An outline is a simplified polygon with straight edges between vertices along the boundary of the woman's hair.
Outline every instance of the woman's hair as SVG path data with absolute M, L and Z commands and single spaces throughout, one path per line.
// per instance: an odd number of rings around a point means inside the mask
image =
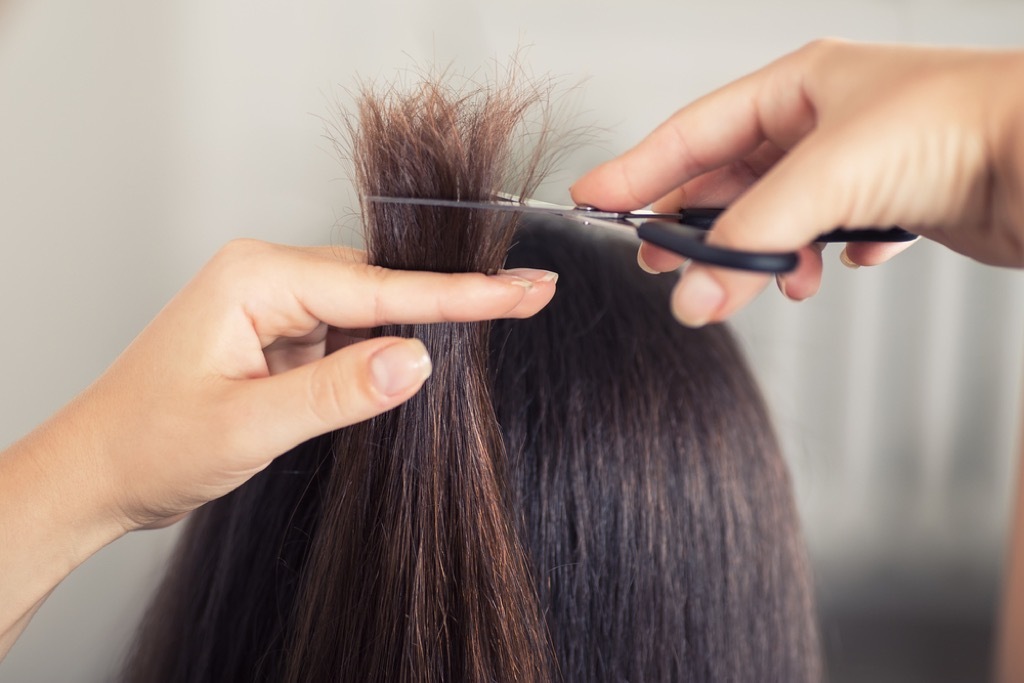
M 755 384 L 724 327 L 688 330 L 670 320 L 666 303 L 672 277 L 648 277 L 634 267 L 631 239 L 557 221 L 536 222 L 518 229 L 511 213 L 362 201 L 369 262 L 391 268 L 493 272 L 507 263 L 560 271 L 559 291 L 549 307 L 530 320 L 384 327 L 374 333 L 422 338 L 434 361 L 434 373 L 417 396 L 387 414 L 300 445 L 236 491 L 195 511 L 126 666 L 128 681 L 807 681 L 821 676 L 811 591 L 789 480 Z M 348 146 L 360 195 L 485 200 L 500 189 L 530 195 L 550 160 L 545 105 L 550 91 L 518 82 L 458 88 L 438 77 L 408 90 L 364 90 Z M 533 123 L 532 148 L 518 146 Z

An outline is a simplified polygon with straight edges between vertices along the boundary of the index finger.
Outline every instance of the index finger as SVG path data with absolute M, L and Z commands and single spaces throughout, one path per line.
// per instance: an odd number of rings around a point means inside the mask
M 689 180 L 750 154 L 766 140 L 787 150 L 814 128 L 816 120 L 814 107 L 804 88 L 805 50 L 791 54 L 684 107 L 628 152 L 593 169 L 576 182 L 570 190 L 573 200 L 578 204 L 592 205 L 608 211 L 626 211 L 646 206 Z
M 229 267 L 220 269 L 221 286 L 214 288 L 230 307 L 241 307 L 264 347 L 280 337 L 302 337 L 322 323 L 339 328 L 368 328 L 386 324 L 404 324 L 477 321 L 506 317 L 527 318 L 542 309 L 554 295 L 556 274 L 541 270 L 516 269 L 491 275 L 479 273 L 443 273 L 391 270 L 366 264 L 364 255 L 357 251 L 316 248 L 293 248 L 249 241 L 231 247 Z

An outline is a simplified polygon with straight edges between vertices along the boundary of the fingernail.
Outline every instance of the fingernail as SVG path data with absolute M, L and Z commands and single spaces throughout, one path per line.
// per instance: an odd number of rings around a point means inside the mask
M 780 276 L 776 276 L 777 284 L 780 291 L 785 297 L 789 298 L 788 294 L 786 290 L 786 280 Z
M 839 257 L 842 264 L 847 267 L 851 269 L 858 269 L 860 265 L 852 261 L 849 256 L 847 252 L 846 248 L 844 248 Z
M 432 364 L 427 350 L 421 341 L 414 339 L 408 339 L 390 345 L 376 352 L 370 359 L 371 380 L 377 391 L 386 396 L 392 396 L 403 393 L 417 386 L 429 377 L 432 371 Z
M 506 270 L 499 271 L 499 275 L 508 276 L 514 279 L 521 279 L 532 285 L 534 283 L 541 283 L 556 282 L 558 278 L 558 274 L 554 272 L 546 270 L 529 268 L 515 268 Z
M 524 288 L 526 290 L 532 289 L 534 283 L 527 279 L 502 272 L 500 272 L 492 276 L 512 285 Z
M 700 327 L 706 324 L 722 305 L 725 299 L 725 292 L 721 285 L 706 271 L 698 268 L 685 273 L 673 297 L 673 313 L 682 324 L 692 327 Z
M 642 254 L 642 249 L 639 249 L 637 253 L 637 262 L 640 268 L 645 272 L 649 274 L 655 275 L 659 273 L 648 265 L 644 260 Z

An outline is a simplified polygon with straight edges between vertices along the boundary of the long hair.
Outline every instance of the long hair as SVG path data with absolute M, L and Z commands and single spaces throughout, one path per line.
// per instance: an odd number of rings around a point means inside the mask
M 507 263 L 546 267 L 562 273 L 555 301 L 532 320 L 386 327 L 376 334 L 419 337 L 431 352 L 435 372 L 417 396 L 385 415 L 303 444 L 234 492 L 197 510 L 124 670 L 129 681 L 806 681 L 821 675 L 811 592 L 789 481 L 758 392 L 733 342 L 722 326 L 699 331 L 681 329 L 667 315 L 668 280 L 636 271 L 627 239 L 551 222 L 520 229 Z M 500 190 L 531 194 L 548 161 L 543 113 L 548 91 L 516 82 L 459 89 L 437 78 L 411 89 L 365 90 L 349 144 L 360 194 L 483 200 Z M 516 228 L 513 215 L 497 212 L 363 202 L 369 261 L 391 268 L 492 272 L 503 265 Z M 523 123 L 542 123 L 531 151 L 517 151 Z
M 787 471 L 756 384 L 728 330 L 722 324 L 697 330 L 681 327 L 668 313 L 667 301 L 676 277 L 644 275 L 635 265 L 636 240 L 566 223 L 540 222 L 519 231 L 508 263 L 558 270 L 559 290 L 549 307 L 530 320 L 497 322 L 492 335 L 495 407 L 508 448 L 510 506 L 516 511 L 564 681 L 814 681 L 822 676 L 810 576 Z

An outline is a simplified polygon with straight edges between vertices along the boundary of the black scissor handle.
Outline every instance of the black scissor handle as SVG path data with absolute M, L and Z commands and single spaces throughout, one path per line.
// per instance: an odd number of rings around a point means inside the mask
M 794 252 L 782 253 L 748 252 L 709 245 L 704 242 L 708 227 L 695 226 L 662 219 L 645 219 L 637 227 L 637 234 L 641 239 L 684 257 L 716 266 L 747 271 L 770 273 L 787 273 L 795 269 L 799 261 L 798 255 Z
M 880 228 L 876 227 L 852 229 L 838 228 L 817 237 L 814 241 L 827 243 L 836 242 L 903 242 L 915 240 L 917 236 L 898 227 L 894 226 L 887 228 Z M 720 208 L 689 208 L 680 210 L 680 222 L 705 230 L 711 229 L 717 219 L 726 209 Z
M 642 239 L 684 257 L 719 267 L 766 273 L 787 273 L 795 269 L 800 259 L 796 252 L 748 252 L 709 245 L 704 242 L 707 233 L 724 210 L 720 208 L 681 209 L 679 222 L 662 218 L 644 219 L 637 227 L 638 236 Z M 916 239 L 915 235 L 895 226 L 887 228 L 836 229 L 818 236 L 815 242 L 904 242 Z

